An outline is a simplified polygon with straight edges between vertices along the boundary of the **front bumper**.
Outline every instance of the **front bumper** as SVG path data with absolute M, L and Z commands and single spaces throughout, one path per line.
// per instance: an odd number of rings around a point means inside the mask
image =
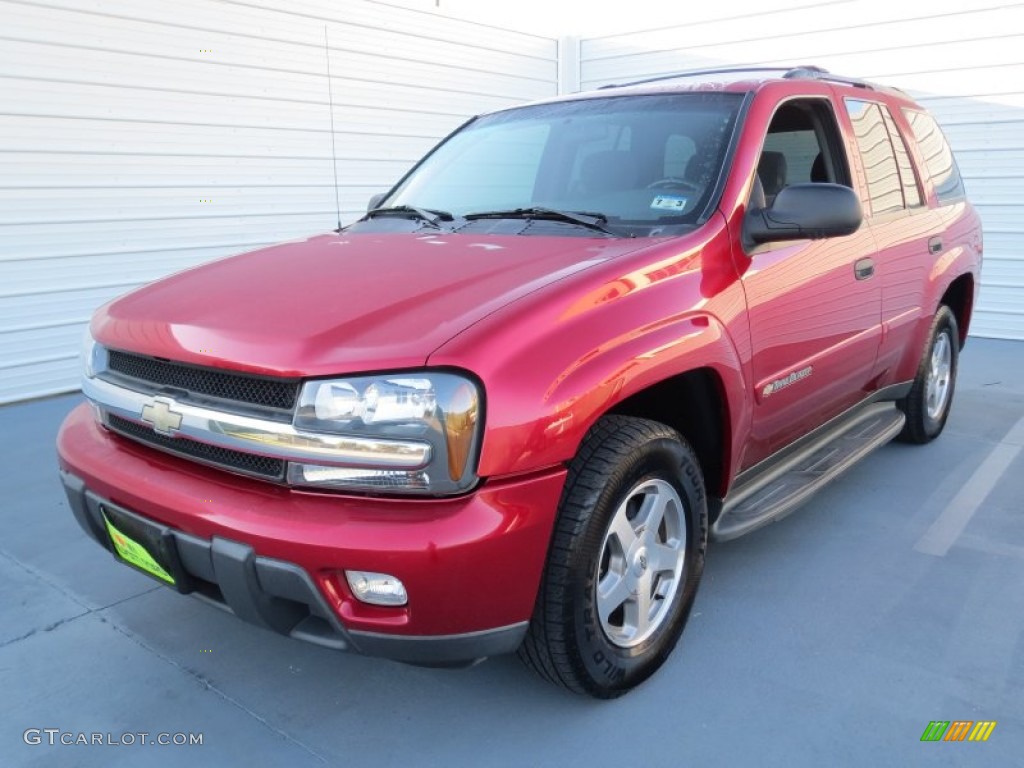
M 524 635 L 534 604 L 565 473 L 563 469 L 503 483 L 487 483 L 469 496 L 444 499 L 374 499 L 295 490 L 236 476 L 147 448 L 108 432 L 96 423 L 87 404 L 69 414 L 57 439 L 61 473 L 73 512 L 86 533 L 110 548 L 98 507 L 105 504 L 156 527 L 173 539 L 194 594 L 227 608 L 246 621 L 320 645 L 421 664 L 455 664 L 515 650 Z M 404 581 L 410 602 L 399 609 L 362 604 L 350 594 L 342 572 L 347 569 L 390 573 Z

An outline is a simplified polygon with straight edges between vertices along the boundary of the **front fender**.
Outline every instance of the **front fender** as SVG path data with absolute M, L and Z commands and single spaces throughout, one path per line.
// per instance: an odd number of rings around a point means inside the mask
M 576 360 L 556 377 L 541 398 L 540 417 L 532 421 L 527 429 L 489 433 L 491 439 L 485 438 L 480 470 L 481 475 L 526 471 L 555 463 L 567 462 L 575 455 L 584 436 L 599 418 L 630 397 L 654 385 L 683 373 L 703 368 L 712 370 L 720 384 L 726 407 L 726 427 L 730 432 L 726 444 L 733 445 L 749 409 L 744 407 L 744 376 L 738 353 L 721 323 L 705 313 L 672 318 L 664 324 L 627 339 L 615 339 L 604 348 Z M 510 457 L 518 457 L 518 461 L 506 462 Z
M 749 427 L 749 408 L 745 404 L 744 356 L 733 340 L 735 330 L 745 328 L 743 291 L 731 270 L 724 227 L 707 225 L 714 230 L 701 247 L 681 248 L 679 242 L 644 252 L 641 262 L 633 258 L 600 268 L 512 305 L 447 343 L 430 357 L 429 364 L 470 369 L 484 381 L 486 396 L 486 425 L 478 471 L 482 477 L 525 473 L 570 461 L 593 423 L 622 400 L 672 376 L 699 368 L 710 368 L 718 377 L 730 419 L 728 445 L 737 445 L 736 435 Z

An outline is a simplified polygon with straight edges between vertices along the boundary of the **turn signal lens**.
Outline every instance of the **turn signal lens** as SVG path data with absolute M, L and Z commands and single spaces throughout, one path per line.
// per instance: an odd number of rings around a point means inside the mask
M 448 451 L 448 466 L 450 477 L 458 483 L 466 470 L 477 422 L 479 410 L 476 390 L 467 383 L 463 383 L 454 391 L 444 422 Z

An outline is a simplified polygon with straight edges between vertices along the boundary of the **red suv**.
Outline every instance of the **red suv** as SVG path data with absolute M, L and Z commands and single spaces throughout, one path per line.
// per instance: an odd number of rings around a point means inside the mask
M 358 221 L 338 231 L 229 258 L 174 275 L 115 300 L 94 315 L 84 349 L 84 403 L 68 415 L 58 440 L 62 478 L 78 523 L 116 557 L 177 590 L 226 606 L 246 621 L 325 646 L 427 665 L 455 665 L 514 650 L 544 677 L 578 692 L 611 698 L 642 682 L 664 662 L 681 634 L 700 581 L 708 539 L 733 538 L 783 516 L 860 458 L 894 437 L 923 444 L 941 433 L 951 405 L 959 350 L 965 340 L 982 263 L 982 234 L 948 145 L 933 118 L 900 91 L 805 68 L 686 73 L 498 111 L 471 120 L 436 147 Z

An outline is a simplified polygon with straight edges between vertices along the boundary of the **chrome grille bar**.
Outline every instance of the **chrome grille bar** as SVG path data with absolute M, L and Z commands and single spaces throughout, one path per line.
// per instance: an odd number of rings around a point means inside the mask
M 157 424 L 153 434 L 164 439 L 180 436 L 196 441 L 233 450 L 286 460 L 340 466 L 414 470 L 426 467 L 431 459 L 431 445 L 425 441 L 380 439 L 318 433 L 297 429 L 290 424 L 220 411 L 190 403 L 178 402 L 168 397 L 141 393 L 98 378 L 86 378 L 82 382 L 84 395 L 95 404 L 105 421 L 111 414 L 139 424 L 144 424 L 143 410 L 150 412 L 157 403 L 163 413 L 172 412 L 174 419 L 165 424 Z M 152 440 L 154 447 L 165 447 Z

